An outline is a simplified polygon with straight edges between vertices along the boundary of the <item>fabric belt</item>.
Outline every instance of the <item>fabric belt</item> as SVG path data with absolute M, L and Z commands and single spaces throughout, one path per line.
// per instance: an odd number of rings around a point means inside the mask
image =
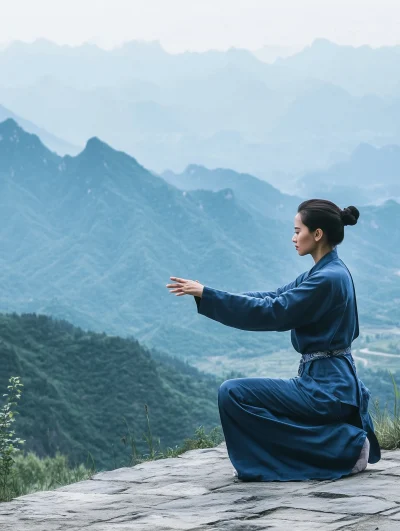
M 318 352 L 302 354 L 298 370 L 298 377 L 303 373 L 304 367 L 303 367 L 306 362 L 317 359 L 326 358 L 345 355 L 347 354 L 351 354 L 351 346 L 344 349 L 340 349 L 324 351 L 318 351 Z

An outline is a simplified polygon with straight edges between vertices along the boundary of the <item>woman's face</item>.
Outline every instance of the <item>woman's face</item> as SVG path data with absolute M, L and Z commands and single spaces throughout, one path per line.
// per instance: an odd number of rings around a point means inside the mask
M 292 240 L 295 245 L 299 255 L 305 255 L 311 253 L 316 247 L 317 241 L 319 240 L 318 235 L 320 231 L 318 228 L 315 232 L 310 232 L 307 226 L 302 223 L 300 213 L 297 213 L 294 219 L 294 234 Z

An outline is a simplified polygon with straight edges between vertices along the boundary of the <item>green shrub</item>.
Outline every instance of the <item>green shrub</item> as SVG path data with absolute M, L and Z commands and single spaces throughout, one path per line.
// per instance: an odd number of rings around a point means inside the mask
M 13 492 L 12 486 L 13 478 L 13 467 L 15 460 L 15 456 L 20 450 L 17 446 L 26 442 L 18 438 L 14 438 L 15 431 L 11 429 L 14 421 L 15 423 L 15 415 L 19 413 L 15 409 L 21 396 L 20 388 L 24 386 L 20 381 L 19 377 L 11 377 L 9 380 L 10 385 L 8 385 L 9 392 L 2 395 L 6 398 L 6 402 L 0 410 L 0 501 L 5 501 L 11 499 Z
M 40 458 L 34 452 L 29 452 L 26 456 L 18 455 L 15 459 L 12 477 L 12 485 L 13 497 L 19 496 L 39 491 L 56 489 L 61 486 L 91 478 L 94 470 L 88 469 L 82 464 L 77 467 L 69 468 L 67 457 L 57 452 L 55 457 L 50 457 Z
M 374 429 L 380 445 L 382 449 L 386 449 L 390 450 L 400 448 L 400 420 L 399 401 L 400 393 L 393 375 L 389 370 L 390 376 L 392 380 L 394 399 L 393 413 L 389 412 L 386 404 L 383 410 L 381 408 L 378 399 L 375 399 L 373 403 L 375 412 L 370 412 L 374 423 Z
M 15 433 L 11 428 L 15 419 L 17 403 L 21 396 L 21 390 L 22 384 L 19 377 L 11 377 L 9 380 L 8 393 L 2 395 L 7 398 L 5 403 L 0 410 L 0 501 L 9 501 L 15 497 L 41 490 L 51 490 L 60 486 L 90 478 L 95 469 L 88 469 L 81 465 L 70 469 L 66 457 L 57 453 L 54 458 L 48 457 L 41 459 L 31 451 L 26 456 L 19 454 L 20 450 L 17 446 L 22 445 L 25 441 L 14 437 Z

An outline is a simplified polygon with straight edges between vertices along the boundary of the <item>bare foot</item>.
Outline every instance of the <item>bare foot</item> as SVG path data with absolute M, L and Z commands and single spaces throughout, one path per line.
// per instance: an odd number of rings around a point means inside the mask
M 366 438 L 359 457 L 356 463 L 351 472 L 351 474 L 355 474 L 360 472 L 362 471 L 367 467 L 369 455 L 370 445 L 368 438 L 367 436 Z

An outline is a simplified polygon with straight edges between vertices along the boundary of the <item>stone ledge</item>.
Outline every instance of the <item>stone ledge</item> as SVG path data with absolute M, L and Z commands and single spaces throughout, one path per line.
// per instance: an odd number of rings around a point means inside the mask
M 331 481 L 281 482 L 241 482 L 233 477 L 231 464 L 227 456 L 225 443 L 215 448 L 189 451 L 179 457 L 144 463 L 133 467 L 98 473 L 91 480 L 83 481 L 53 490 L 22 496 L 0 506 L 0 530 L 5 531 L 134 531 L 204 530 L 213 531 L 257 531 L 266 529 L 288 531 L 336 530 L 383 531 L 400 529 L 400 451 L 383 451 L 381 461 L 359 474 Z

